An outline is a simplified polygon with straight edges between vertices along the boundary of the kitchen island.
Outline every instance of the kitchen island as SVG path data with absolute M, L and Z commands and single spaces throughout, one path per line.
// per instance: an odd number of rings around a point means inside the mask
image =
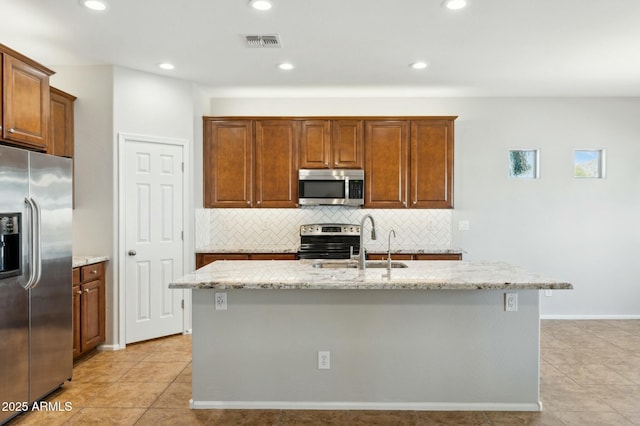
M 170 288 L 193 288 L 193 382 L 191 407 L 197 408 L 383 409 L 442 410 L 500 410 L 539 411 L 539 289 L 572 289 L 571 284 L 532 273 L 504 263 L 425 261 L 401 262 L 407 267 L 390 269 L 369 267 L 365 272 L 331 262 L 303 261 L 223 261 L 212 263 L 172 283 Z M 515 311 L 506 311 L 506 294 L 516 295 Z

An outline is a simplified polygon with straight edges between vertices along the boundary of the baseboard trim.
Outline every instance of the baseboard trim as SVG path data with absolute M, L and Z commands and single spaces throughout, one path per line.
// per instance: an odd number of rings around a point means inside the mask
M 640 315 L 542 315 L 539 317 L 543 320 L 635 320 L 640 319 Z
M 412 403 L 396 402 L 309 402 L 287 401 L 198 401 L 190 400 L 190 409 L 279 409 L 302 410 L 390 410 L 435 411 L 542 411 L 542 406 L 541 402 L 535 403 L 426 403 L 416 402 Z
M 98 351 L 115 351 L 119 350 L 124 349 L 124 348 L 117 344 L 113 344 L 115 345 L 101 345 L 97 347 Z

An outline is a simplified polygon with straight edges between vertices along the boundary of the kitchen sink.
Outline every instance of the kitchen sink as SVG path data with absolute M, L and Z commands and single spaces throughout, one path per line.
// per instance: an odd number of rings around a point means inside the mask
M 347 261 L 343 262 L 335 262 L 318 262 L 313 264 L 314 269 L 315 268 L 357 268 L 358 266 L 357 262 L 352 262 Z M 387 268 L 388 265 L 386 261 L 366 261 L 366 268 Z M 391 261 L 391 268 L 407 268 L 407 265 L 404 263 Z

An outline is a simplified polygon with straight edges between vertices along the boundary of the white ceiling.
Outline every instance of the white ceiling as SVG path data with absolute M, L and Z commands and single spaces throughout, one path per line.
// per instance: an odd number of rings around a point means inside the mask
M 63 65 L 109 64 L 190 80 L 212 89 L 222 96 L 315 94 L 319 96 L 359 95 L 428 96 L 640 96 L 640 0 L 469 0 L 469 7 L 458 12 L 441 8 L 441 0 L 275 0 L 270 12 L 259 12 L 247 7 L 247 0 L 108 0 L 111 8 L 101 15 L 82 8 L 77 0 L 0 0 L 0 42 L 54 69 Z M 250 49 L 243 46 L 242 34 L 278 34 L 283 44 L 281 49 Z M 429 61 L 430 67 L 422 71 L 413 70 L 407 65 L 418 60 Z M 283 72 L 275 65 L 288 60 L 297 66 L 293 71 Z M 175 63 L 174 71 L 162 71 L 156 66 L 165 60 Z

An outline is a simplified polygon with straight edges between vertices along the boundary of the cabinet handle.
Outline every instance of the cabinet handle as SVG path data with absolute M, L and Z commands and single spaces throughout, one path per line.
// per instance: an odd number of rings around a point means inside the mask
M 138 253 L 134 250 L 130 250 L 128 253 L 129 256 L 134 256 Z
M 260 205 L 261 203 L 261 201 L 257 201 L 257 205 Z
M 82 293 L 81 289 L 80 291 L 79 289 L 77 292 L 78 295 L 81 295 Z
M 88 289 L 83 290 L 86 292 L 84 293 L 88 293 L 91 291 Z
M 95 274 L 93 275 L 97 274 L 97 270 L 93 270 L 92 269 L 91 274 Z
M 11 128 L 7 131 L 10 133 L 14 133 L 15 131 L 15 129 L 13 128 Z
M 247 201 L 246 204 L 249 205 L 252 203 L 249 201 Z
M 411 204 L 416 205 L 417 203 L 417 201 L 413 201 L 413 203 Z

